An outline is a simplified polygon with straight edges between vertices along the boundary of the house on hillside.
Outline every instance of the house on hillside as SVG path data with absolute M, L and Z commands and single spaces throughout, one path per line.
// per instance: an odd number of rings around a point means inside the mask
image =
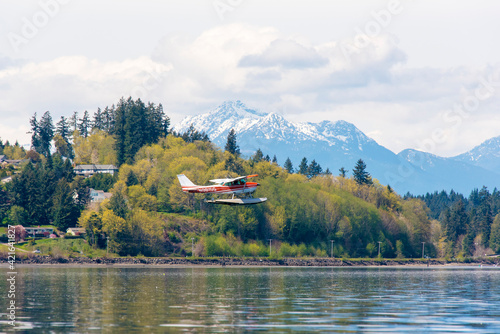
M 86 232 L 85 228 L 82 228 L 74 227 L 72 228 L 68 228 L 67 230 L 67 234 L 75 236 L 79 236 L 85 234 Z
M 1 179 L 1 183 L 5 184 L 11 182 L 12 180 L 12 176 L 9 176 L 5 177 Z
M 22 163 L 27 161 L 30 159 L 24 159 L 14 160 L 6 159 L 4 155 L 3 161 L 2 159 L 0 162 L 1 166 L 4 167 L 11 165 L 15 167 L 20 167 Z
M 110 199 L 112 197 L 112 193 L 101 191 L 103 190 L 96 190 L 92 188 L 90 188 L 90 196 L 91 202 L 95 203 L 96 202 L 100 202 L 106 199 Z
M 88 165 L 79 165 L 74 168 L 74 171 L 76 175 L 81 175 L 85 177 L 89 177 L 95 174 L 108 174 L 113 175 L 118 172 L 118 168 L 116 166 L 112 165 L 101 165 L 92 164 Z
M 36 227 L 27 227 L 23 228 L 25 229 L 29 237 L 43 238 L 47 238 L 54 232 L 54 228 Z

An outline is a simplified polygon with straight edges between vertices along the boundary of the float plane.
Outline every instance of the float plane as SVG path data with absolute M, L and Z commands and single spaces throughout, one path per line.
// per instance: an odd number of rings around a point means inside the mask
M 257 189 L 258 183 L 254 182 L 247 182 L 247 179 L 258 176 L 257 174 L 233 178 L 217 179 L 211 180 L 209 181 L 215 184 L 207 186 L 202 186 L 196 185 L 187 178 L 184 174 L 177 175 L 177 176 L 182 188 L 182 192 L 191 193 L 232 195 L 231 199 L 219 199 L 205 200 L 206 203 L 214 204 L 237 205 L 246 205 L 257 204 L 265 202 L 268 198 L 254 198 L 250 195 Z M 237 195 L 242 195 L 247 197 L 239 198 L 234 196 Z

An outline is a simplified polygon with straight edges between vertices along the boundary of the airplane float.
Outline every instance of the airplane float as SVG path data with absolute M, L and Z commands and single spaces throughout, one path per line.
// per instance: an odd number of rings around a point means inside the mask
M 258 176 L 257 174 L 232 178 L 209 180 L 215 184 L 207 186 L 202 186 L 196 185 L 187 178 L 184 174 L 177 175 L 177 176 L 182 188 L 182 191 L 188 193 L 215 194 L 227 194 L 233 196 L 229 199 L 219 199 L 205 200 L 205 202 L 212 204 L 241 205 L 246 205 L 257 204 L 265 202 L 268 198 L 254 198 L 250 196 L 257 189 L 258 183 L 254 182 L 247 182 L 246 179 Z M 243 198 L 234 197 L 240 194 L 247 195 Z

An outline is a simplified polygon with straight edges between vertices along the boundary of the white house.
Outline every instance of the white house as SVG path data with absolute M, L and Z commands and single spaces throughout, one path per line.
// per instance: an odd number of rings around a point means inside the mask
M 118 168 L 116 166 L 112 165 L 98 165 L 92 164 L 90 165 L 79 165 L 74 168 L 74 172 L 78 175 L 83 175 L 81 176 L 89 177 L 95 174 L 101 173 L 102 174 L 109 174 L 114 175 L 114 173 L 118 172 Z
M 68 228 L 67 230 L 67 234 L 73 235 L 76 236 L 81 235 L 86 233 L 86 232 L 85 228 L 80 228 L 74 227 L 72 228 Z

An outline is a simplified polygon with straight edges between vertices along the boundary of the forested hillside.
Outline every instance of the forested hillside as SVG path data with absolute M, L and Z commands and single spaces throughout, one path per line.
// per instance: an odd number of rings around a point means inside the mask
M 108 246 L 110 252 L 125 255 L 163 256 L 168 255 L 226 256 L 268 256 L 271 248 L 273 256 L 330 256 L 332 248 L 335 257 L 374 257 L 379 254 L 384 257 L 422 257 L 423 246 L 426 256 L 468 256 L 478 248 L 457 247 L 463 229 L 452 232 L 453 209 L 447 214 L 436 214 L 450 207 L 451 200 L 430 212 L 425 203 L 433 208 L 436 202 L 425 198 L 400 197 L 388 186 L 384 186 L 370 177 L 368 166 L 361 160 L 353 168 L 353 177 L 349 178 L 342 167 L 339 176 L 334 176 L 328 169 L 324 172 L 314 159 L 309 165 L 304 159 L 295 171 L 289 158 L 282 167 L 258 150 L 250 157 L 241 156 L 235 131 L 230 131 L 224 151 L 209 141 L 207 136 L 191 128 L 185 133 L 169 133 L 169 122 L 161 107 L 129 99 L 96 111 L 92 121 L 86 111 L 80 120 L 75 114 L 68 119 L 64 117 L 54 126 L 48 111 L 39 122 L 35 115 L 30 121 L 32 128 L 32 150 L 24 154 L 30 159 L 0 191 L 0 213 L 3 224 L 54 224 L 62 230 L 77 225 L 86 228 L 88 241 L 93 247 L 104 248 Z M 241 175 L 258 174 L 259 187 L 255 196 L 269 198 L 264 204 L 241 207 L 211 205 L 204 202 L 205 195 L 183 193 L 175 176 L 184 173 L 196 184 L 207 184 L 210 179 Z M 75 163 L 118 164 L 120 168 L 117 177 L 98 175 L 89 178 L 75 177 L 70 158 Z M 500 224 L 492 215 L 469 238 L 483 237 L 480 241 L 485 248 L 497 239 L 495 227 Z M 99 204 L 89 205 L 88 187 L 112 192 L 112 198 Z M 477 204 L 473 217 L 483 217 L 486 209 Z M 485 194 L 478 192 L 479 199 Z
M 480 190 L 476 189 L 472 191 L 468 198 L 451 190 L 450 194 L 444 191 L 440 192 L 428 193 L 424 196 L 417 197 L 425 202 L 430 209 L 430 216 L 437 219 L 441 222 L 443 232 L 441 238 L 437 242 L 439 246 L 441 255 L 446 256 L 472 255 L 481 256 L 492 252 L 496 253 L 500 253 L 500 192 L 495 188 L 492 193 L 485 186 Z M 409 198 L 413 196 L 405 196 Z

